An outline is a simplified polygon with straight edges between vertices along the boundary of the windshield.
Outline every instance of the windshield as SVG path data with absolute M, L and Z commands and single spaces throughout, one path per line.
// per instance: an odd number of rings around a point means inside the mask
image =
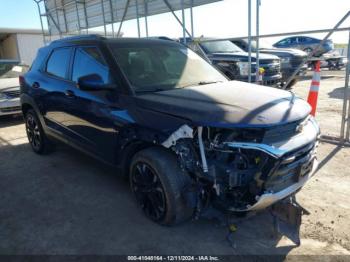
M 26 66 L 21 66 L 10 64 L 1 64 L 1 61 L 0 64 L 0 79 L 9 78 L 17 78 L 21 75 L 22 75 L 28 71 L 28 67 Z
M 117 62 L 127 77 L 136 93 L 160 91 L 210 83 L 228 81 L 224 76 L 194 52 L 185 47 L 178 46 L 133 44 L 133 47 L 121 47 L 116 44 L 110 44 L 112 52 L 115 57 Z
M 230 41 L 223 40 L 223 41 L 204 42 L 203 42 L 200 44 L 207 53 L 228 53 L 243 52 L 243 50 L 241 49 L 236 45 Z

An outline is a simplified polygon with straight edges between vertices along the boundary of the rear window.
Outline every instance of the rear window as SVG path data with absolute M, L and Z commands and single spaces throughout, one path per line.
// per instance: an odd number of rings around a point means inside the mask
M 55 49 L 52 53 L 47 63 L 46 70 L 48 74 L 62 78 L 66 78 L 69 65 L 71 52 L 71 48 L 58 48 L 60 49 Z

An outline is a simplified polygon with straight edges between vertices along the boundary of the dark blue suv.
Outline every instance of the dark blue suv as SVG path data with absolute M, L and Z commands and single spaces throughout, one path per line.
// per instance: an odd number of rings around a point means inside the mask
M 49 152 L 54 140 L 60 140 L 113 166 L 118 174 L 128 177 L 137 202 L 148 217 L 157 223 L 169 225 L 183 221 L 210 207 L 236 212 L 243 212 L 261 210 L 297 192 L 315 172 L 317 165 L 315 154 L 319 129 L 313 117 L 309 116 L 310 108 L 306 102 L 285 91 L 236 81 L 230 81 L 206 61 L 184 46 L 173 41 L 141 39 L 108 39 L 98 36 L 88 35 L 54 41 L 49 46 L 41 48 L 29 72 L 20 78 L 21 92 L 21 103 L 28 139 L 34 152 L 41 154 Z

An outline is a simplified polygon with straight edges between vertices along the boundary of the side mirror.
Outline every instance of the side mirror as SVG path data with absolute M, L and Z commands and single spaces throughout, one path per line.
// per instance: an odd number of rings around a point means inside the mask
M 79 89 L 89 91 L 108 90 L 114 90 L 115 86 L 111 84 L 105 84 L 101 76 L 97 74 L 88 74 L 90 75 L 83 76 L 79 78 L 78 79 L 77 84 Z

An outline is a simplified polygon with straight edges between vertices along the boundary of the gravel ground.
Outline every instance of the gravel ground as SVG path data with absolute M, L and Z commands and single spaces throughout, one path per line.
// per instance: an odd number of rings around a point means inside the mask
M 37 156 L 30 149 L 25 136 L 24 126 L 20 118 L 0 118 L 0 254 L 139 254 L 177 254 L 255 254 L 259 255 L 278 254 L 297 260 L 301 258 L 292 255 L 307 255 L 307 259 L 316 258 L 311 255 L 350 255 L 350 172 L 348 162 L 350 158 L 350 148 L 343 148 L 336 145 L 321 143 L 319 149 L 320 168 L 317 174 L 297 195 L 298 202 L 312 213 L 304 217 L 301 229 L 301 246 L 297 247 L 287 238 L 273 238 L 272 218 L 265 212 L 237 224 L 238 228 L 234 236 L 235 247 L 233 249 L 226 240 L 227 228 L 219 225 L 216 221 L 207 220 L 191 221 L 172 228 L 159 226 L 147 220 L 137 208 L 126 182 L 120 178 L 108 167 L 63 145 L 59 145 L 55 152 L 47 156 Z M 317 118 L 324 134 L 337 135 L 340 127 L 341 97 L 344 78 L 340 72 L 323 72 Z M 299 96 L 306 97 L 311 80 L 305 79 L 297 84 L 294 90 Z

